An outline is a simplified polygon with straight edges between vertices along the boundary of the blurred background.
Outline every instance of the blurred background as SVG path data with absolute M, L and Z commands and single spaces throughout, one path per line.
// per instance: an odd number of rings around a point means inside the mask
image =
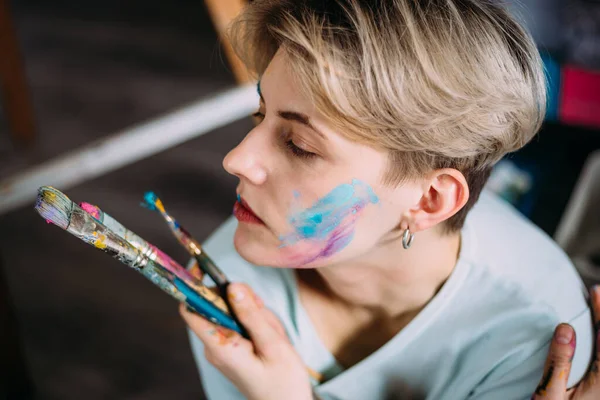
M 128 128 L 159 118 L 185 106 L 227 90 L 247 80 L 219 40 L 219 31 L 244 0 L 171 1 L 139 0 L 91 2 L 68 0 L 0 0 L 0 245 L 0 399 L 81 399 L 125 398 L 130 399 L 203 399 L 202 389 L 175 302 L 129 269 L 42 221 L 32 209 L 31 199 L 12 202 L 21 182 L 52 166 L 55 159 L 74 160 L 68 155 L 95 150 L 98 142 L 129 134 Z M 490 180 L 489 188 L 505 198 L 567 250 L 588 284 L 600 280 L 600 156 L 594 152 L 600 148 L 600 2 L 595 0 L 531 0 L 509 5 L 533 33 L 545 61 L 550 91 L 548 116 L 540 135 L 522 150 L 499 163 Z M 252 127 L 250 118 L 234 118 L 219 128 L 179 144 L 159 149 L 139 161 L 62 188 L 73 200 L 94 202 L 133 230 L 182 262 L 187 258 L 159 217 L 138 206 L 143 192 L 157 190 L 176 218 L 201 241 L 230 214 L 235 195 L 236 180 L 221 170 L 221 159 Z M 65 163 L 67 173 L 85 169 L 81 163 Z M 157 138 L 169 138 L 175 133 L 165 130 Z

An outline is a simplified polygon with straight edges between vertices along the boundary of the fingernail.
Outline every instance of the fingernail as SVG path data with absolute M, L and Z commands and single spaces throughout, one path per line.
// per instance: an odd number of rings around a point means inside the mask
M 572 329 L 567 325 L 565 324 L 560 324 L 555 333 L 555 341 L 560 344 L 570 344 L 574 337 Z
M 236 286 L 230 286 L 229 296 L 231 301 L 236 302 L 240 302 L 245 299 L 246 296 L 244 292 L 245 292 L 244 288 L 240 286 L 234 285 Z

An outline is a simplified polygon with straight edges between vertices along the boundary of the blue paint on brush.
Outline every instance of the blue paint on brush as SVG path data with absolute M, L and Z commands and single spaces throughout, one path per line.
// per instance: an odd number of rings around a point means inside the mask
M 174 283 L 177 288 L 186 298 L 186 304 L 202 316 L 209 320 L 217 323 L 217 324 L 237 332 L 248 338 L 247 334 L 243 329 L 231 316 L 226 314 L 214 304 L 202 296 L 201 296 L 194 290 L 188 286 L 185 282 L 178 278 L 174 278 Z
M 380 201 L 370 186 L 362 181 L 355 179 L 349 184 L 342 184 L 338 186 L 306 210 L 294 214 L 288 219 L 294 229 L 293 233 L 280 237 L 283 246 L 293 245 L 301 240 L 309 240 L 327 243 L 327 248 L 338 251 L 349 243 L 353 236 L 353 224 L 355 214 L 369 204 L 375 204 Z M 333 239 L 336 243 L 329 243 Z
M 144 201 L 141 205 L 151 210 L 155 210 L 157 209 L 155 204 L 158 197 L 154 192 L 150 191 L 149 191 L 144 194 L 143 199 L 144 197 Z

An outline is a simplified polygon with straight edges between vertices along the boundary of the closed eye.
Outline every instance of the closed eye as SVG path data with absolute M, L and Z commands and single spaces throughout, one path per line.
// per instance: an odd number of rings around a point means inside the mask
M 309 159 L 313 158 L 317 156 L 316 154 L 305 150 L 299 147 L 294 143 L 292 139 L 289 139 L 285 141 L 285 145 L 286 147 L 294 156 L 305 159 Z
M 313 153 L 302 148 L 298 146 L 288 134 L 283 139 L 285 148 L 295 157 L 303 159 L 310 159 L 318 156 L 314 153 Z M 251 115 L 259 121 L 264 120 L 265 114 L 259 111 L 257 111 Z

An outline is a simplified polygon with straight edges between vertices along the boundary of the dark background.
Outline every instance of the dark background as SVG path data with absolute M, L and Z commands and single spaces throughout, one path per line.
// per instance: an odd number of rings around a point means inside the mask
M 23 151 L 12 147 L 5 127 L 0 128 L 0 177 L 5 177 L 29 165 L 33 165 L 127 127 L 145 121 L 235 84 L 221 52 L 212 24 L 202 1 L 114 1 L 92 2 L 27 0 L 11 3 L 31 91 L 38 130 L 34 151 Z M 202 399 L 202 390 L 176 303 L 133 271 L 40 219 L 30 206 L 0 216 L 0 261 L 13 304 L 29 371 L 38 399 Z M 173 214 L 199 239 L 203 239 L 232 213 L 236 181 L 221 168 L 221 159 L 249 130 L 252 122 L 247 119 L 66 191 L 73 200 L 96 203 L 124 224 L 184 263 L 187 257 L 158 216 L 138 206 L 146 189 L 158 191 Z

